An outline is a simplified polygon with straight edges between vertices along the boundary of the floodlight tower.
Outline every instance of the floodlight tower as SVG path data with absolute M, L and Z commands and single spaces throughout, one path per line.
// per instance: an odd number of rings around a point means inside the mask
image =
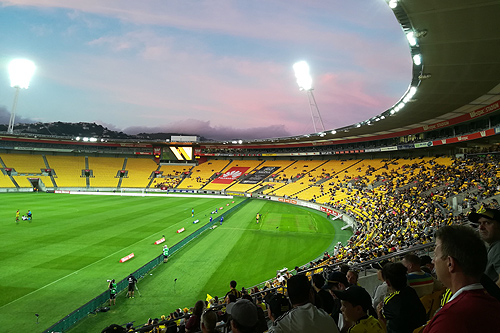
M 33 62 L 29 60 L 23 59 L 16 59 L 11 61 L 8 68 L 11 81 L 11 87 L 15 88 L 16 90 L 10 118 L 7 132 L 10 134 L 13 134 L 13 129 L 15 121 L 15 117 L 19 93 L 21 88 L 23 89 L 27 89 L 32 76 L 35 70 L 35 66 Z
M 312 79 L 309 73 L 309 68 L 308 64 L 304 61 L 300 61 L 293 65 L 297 82 L 301 91 L 306 91 L 308 98 L 311 114 L 314 130 L 317 134 L 319 131 L 324 132 L 325 128 L 316 102 L 313 93 L 312 83 Z

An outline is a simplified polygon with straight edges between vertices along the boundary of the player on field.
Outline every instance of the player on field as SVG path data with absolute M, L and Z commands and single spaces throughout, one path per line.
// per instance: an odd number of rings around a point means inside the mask
M 16 221 L 15 219 L 16 223 L 20 223 L 19 222 L 20 213 L 19 210 L 17 210 L 16 215 Z
M 109 282 L 108 288 L 110 292 L 109 305 L 111 306 L 113 302 L 113 305 L 116 305 L 116 299 L 117 285 L 114 278 L 113 280 L 108 280 Z
M 257 213 L 256 218 L 256 223 L 258 224 L 259 223 L 260 213 Z
M 136 282 L 137 284 L 137 279 L 132 275 L 134 274 L 130 274 L 128 278 L 127 277 L 129 285 L 128 286 L 128 297 L 132 298 L 136 298 L 134 296 L 134 290 Z
M 192 210 L 192 217 L 194 217 L 194 207 Z

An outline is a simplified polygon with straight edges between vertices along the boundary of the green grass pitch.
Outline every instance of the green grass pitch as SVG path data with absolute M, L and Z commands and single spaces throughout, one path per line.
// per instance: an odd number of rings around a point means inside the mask
M 227 209 L 243 200 L 242 198 L 226 199 L 100 196 L 34 193 L 2 194 L 0 264 L 0 326 L 7 332 L 17 330 L 21 322 L 24 329 L 39 333 L 107 289 L 106 279 L 121 279 L 161 253 L 161 245 L 152 244 L 165 234 L 168 245 L 173 245 L 208 221 L 212 210 L 222 206 Z M 191 307 L 199 299 L 205 299 L 207 293 L 220 296 L 227 293 L 229 281 L 235 279 L 240 287 L 249 287 L 274 276 L 277 269 L 304 264 L 315 258 L 332 245 L 349 237 L 350 231 L 340 231 L 341 222 L 330 223 L 324 214 L 308 209 L 270 201 L 252 200 L 225 220 L 222 226 L 206 232 L 154 270 L 137 284 L 143 296 L 128 300 L 123 293 L 118 295 L 116 305 L 108 312 L 90 316 L 75 325 L 69 332 L 97 332 L 112 323 L 122 324 L 134 320 L 136 325 L 145 323 L 148 317 L 155 317 L 172 312 L 176 307 Z M 29 208 L 33 213 L 33 222 L 21 221 L 16 226 L 14 213 L 18 208 L 23 216 Z M 133 252 L 136 257 L 125 263 L 119 263 L 119 259 Z M 255 217 L 258 212 L 262 214 L 260 223 L 256 224 Z M 186 228 L 185 233 L 177 234 L 176 229 Z M 199 224 L 191 223 L 196 219 L 201 219 Z M 38 325 L 35 313 L 40 315 Z M 195 217 L 190 216 L 194 207 Z

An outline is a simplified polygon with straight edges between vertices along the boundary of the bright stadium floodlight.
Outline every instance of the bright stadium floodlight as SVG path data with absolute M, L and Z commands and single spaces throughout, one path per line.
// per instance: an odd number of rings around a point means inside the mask
M 10 117 L 7 133 L 13 134 L 13 129 L 15 121 L 15 117 L 18 99 L 20 89 L 26 89 L 29 87 L 29 83 L 33 75 L 35 70 L 35 66 L 33 62 L 29 60 L 23 59 L 16 59 L 11 61 L 8 67 L 11 83 L 11 87 L 15 88 L 16 91 Z
M 414 64 L 418 66 L 421 65 L 422 62 L 422 58 L 420 54 L 417 54 L 413 56 L 413 60 Z
M 304 61 L 296 62 L 293 66 L 298 85 L 299 85 L 300 90 L 305 90 L 307 91 L 312 89 L 312 77 L 310 76 L 308 64 Z
M 312 120 L 315 134 L 316 133 L 325 131 L 324 125 L 312 91 L 312 77 L 310 76 L 308 64 L 304 61 L 301 61 L 294 64 L 293 67 L 299 88 L 302 91 L 306 91 L 308 97 Z

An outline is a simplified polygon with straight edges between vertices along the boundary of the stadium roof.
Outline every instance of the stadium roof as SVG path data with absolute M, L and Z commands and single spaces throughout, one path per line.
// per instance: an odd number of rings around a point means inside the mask
M 378 121 L 372 121 L 370 125 L 364 124 L 359 127 L 355 124 L 337 130 L 337 133 L 325 132 L 320 140 L 343 139 L 350 139 L 401 132 L 451 119 L 478 109 L 500 100 L 500 35 L 497 22 L 500 12 L 500 1 L 469 0 L 412 1 L 399 0 L 397 8 L 405 14 L 400 16 L 395 8 L 395 14 L 405 31 L 412 27 L 414 31 L 426 31 L 427 35 L 418 39 L 418 45 L 422 59 L 423 67 L 414 72 L 413 78 L 408 84 L 418 85 L 418 89 L 412 100 L 405 105 L 399 112 Z M 318 135 L 276 139 L 273 142 L 298 142 L 318 140 Z M 382 110 L 387 115 L 387 110 Z

